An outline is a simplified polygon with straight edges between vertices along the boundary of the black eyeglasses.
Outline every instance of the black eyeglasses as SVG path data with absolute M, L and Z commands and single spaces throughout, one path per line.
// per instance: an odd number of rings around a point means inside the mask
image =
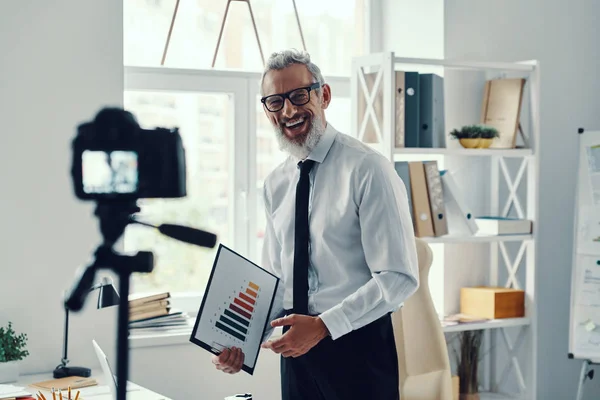
M 309 86 L 295 89 L 285 93 L 266 96 L 260 99 L 270 113 L 280 111 L 284 107 L 285 99 L 289 99 L 293 105 L 300 106 L 307 104 L 310 100 L 310 92 L 321 87 L 321 83 L 317 82 Z

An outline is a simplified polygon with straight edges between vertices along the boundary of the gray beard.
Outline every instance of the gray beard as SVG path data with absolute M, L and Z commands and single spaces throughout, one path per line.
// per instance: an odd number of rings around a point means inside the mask
M 319 116 L 314 116 L 308 133 L 303 144 L 296 143 L 287 138 L 284 133 L 282 128 L 280 126 L 274 127 L 279 145 L 280 150 L 284 151 L 296 158 L 300 160 L 305 159 L 314 149 L 325 132 L 325 126 L 321 117 Z

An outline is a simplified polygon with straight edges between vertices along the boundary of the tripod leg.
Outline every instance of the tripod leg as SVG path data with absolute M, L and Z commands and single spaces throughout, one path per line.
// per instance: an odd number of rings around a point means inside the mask
M 590 362 L 587 360 L 583 362 L 581 370 L 580 375 L 578 390 L 576 400 L 582 400 L 583 398 L 583 388 L 589 368 Z
M 128 304 L 131 271 L 121 267 L 120 271 L 119 281 L 120 296 L 118 313 L 117 352 L 117 400 L 126 400 L 127 394 L 127 385 L 129 369 L 129 344 L 128 340 L 129 330 L 128 326 L 129 318 L 129 302 Z

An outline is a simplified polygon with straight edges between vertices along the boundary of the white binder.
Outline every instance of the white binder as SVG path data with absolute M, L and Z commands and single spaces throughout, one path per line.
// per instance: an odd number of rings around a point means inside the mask
M 457 235 L 475 235 L 478 231 L 478 227 L 471 209 L 466 205 L 452 176 L 447 170 L 442 170 L 440 174 L 443 186 L 444 200 L 446 209 L 447 221 L 450 234 Z

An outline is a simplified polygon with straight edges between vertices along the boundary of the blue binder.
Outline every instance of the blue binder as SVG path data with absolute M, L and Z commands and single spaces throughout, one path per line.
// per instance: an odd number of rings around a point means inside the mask
M 419 72 L 404 72 L 405 78 L 405 89 L 404 93 L 405 107 L 404 119 L 405 127 L 405 147 L 420 147 L 419 138 L 419 117 L 419 111 L 420 103 L 419 99 L 420 95 L 419 80 Z
M 425 148 L 446 148 L 446 142 L 444 108 L 444 85 L 443 78 L 435 74 L 429 73 L 419 75 L 419 115 L 420 124 L 419 135 L 419 146 Z

